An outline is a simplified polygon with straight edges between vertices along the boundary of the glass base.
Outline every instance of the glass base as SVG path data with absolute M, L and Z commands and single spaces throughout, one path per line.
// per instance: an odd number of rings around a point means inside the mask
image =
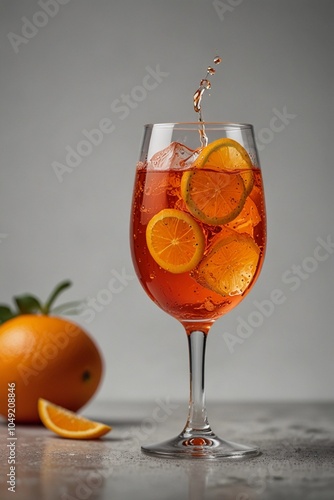
M 182 458 L 211 459 L 226 458 L 233 459 L 252 458 L 261 454 L 259 448 L 252 446 L 247 446 L 228 441 L 221 439 L 211 431 L 210 433 L 192 432 L 191 434 L 184 432 L 175 438 L 157 444 L 145 445 L 141 447 L 142 451 L 147 454 L 167 458 Z

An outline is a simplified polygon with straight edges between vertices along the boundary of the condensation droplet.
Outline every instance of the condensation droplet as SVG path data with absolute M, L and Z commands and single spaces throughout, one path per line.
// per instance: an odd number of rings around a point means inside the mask
M 140 212 L 144 213 L 148 213 L 148 210 L 143 204 L 140 208 Z
M 219 64 L 221 63 L 222 59 L 221 57 L 217 56 L 214 58 L 214 63 L 218 65 Z
M 207 68 L 207 70 L 208 74 L 212 75 L 215 74 L 216 70 L 210 66 Z

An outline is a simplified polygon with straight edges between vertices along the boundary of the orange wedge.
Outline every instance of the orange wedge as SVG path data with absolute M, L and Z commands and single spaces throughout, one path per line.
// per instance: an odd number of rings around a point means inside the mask
M 39 416 L 43 424 L 50 430 L 62 437 L 76 439 L 96 439 L 106 434 L 111 430 L 110 426 L 84 418 L 62 407 L 55 405 L 44 399 L 40 398 L 38 401 L 38 408 Z
M 259 212 L 253 200 L 249 196 L 246 200 L 242 210 L 234 220 L 225 225 L 227 227 L 236 231 L 240 233 L 246 233 L 253 237 L 254 228 L 261 220 Z
M 246 234 L 239 234 L 230 230 L 230 234 L 217 239 L 216 243 L 212 246 L 209 252 L 203 259 L 196 270 L 195 279 L 203 286 L 224 296 L 242 295 L 247 289 L 251 283 L 256 271 L 260 254 L 260 250 L 252 238 Z
M 152 218 L 147 225 L 146 234 L 147 245 L 150 253 L 153 258 L 163 269 L 176 274 L 189 271 L 196 267 L 203 255 L 205 244 L 204 236 L 201 228 L 197 222 L 188 214 L 176 209 L 163 209 Z
M 235 140 L 228 138 L 221 138 L 211 143 L 203 149 L 194 163 L 193 166 L 197 168 L 203 168 L 213 170 L 221 170 L 238 172 L 241 176 L 244 182 L 247 197 L 253 186 L 253 181 L 252 162 L 246 150 Z
M 213 171 L 205 169 L 194 169 L 184 172 L 181 182 L 181 193 L 188 209 L 194 217 L 205 223 L 212 225 L 223 225 L 235 219 L 242 209 L 246 198 L 246 192 L 244 183 L 242 178 L 238 173 L 234 173 L 221 171 Z

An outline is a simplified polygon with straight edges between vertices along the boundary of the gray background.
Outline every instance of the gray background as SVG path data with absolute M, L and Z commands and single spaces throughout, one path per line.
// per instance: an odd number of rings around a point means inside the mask
M 188 368 L 186 338 L 181 326 L 150 302 L 134 277 L 128 243 L 128 224 L 135 165 L 139 155 L 144 123 L 195 120 L 191 96 L 217 53 L 224 58 L 212 80 L 212 91 L 202 104 L 206 120 L 252 122 L 255 127 L 265 182 L 268 217 L 268 250 L 262 273 L 254 289 L 239 307 L 213 325 L 207 348 L 207 395 L 209 399 L 328 399 L 333 397 L 333 299 L 334 251 L 322 249 L 321 262 L 313 257 L 319 239 L 334 238 L 333 217 L 333 143 L 330 119 L 333 114 L 333 2 L 329 0 L 223 0 L 219 3 L 205 0 L 125 0 L 118 2 L 103 0 L 69 0 L 52 16 L 35 15 L 42 10 L 36 0 L 0 1 L 1 42 L 1 69 L 0 80 L 1 114 L 0 146 L 1 150 L 0 221 L 1 302 L 8 302 L 13 295 L 29 291 L 45 298 L 57 282 L 68 277 L 75 284 L 62 299 L 95 298 L 100 311 L 75 318 L 92 334 L 103 352 L 106 364 L 105 377 L 97 397 L 114 401 L 169 397 L 186 399 L 188 394 Z M 115 127 L 77 166 L 58 179 L 52 166 L 56 162 L 65 164 L 66 147 L 76 148 L 84 138 L 82 131 L 95 129 L 103 118 L 109 118 Z M 226 342 L 226 332 L 237 337 L 240 320 L 260 323 L 243 342 L 235 345 L 232 353 Z M 22 35 L 23 17 L 42 25 L 14 49 L 7 34 Z M 274 306 L 266 318 L 253 302 L 268 300 L 275 289 L 280 289 L 285 302 Z M 154 90 L 140 91 L 148 66 L 165 73 Z M 105 295 L 113 271 L 129 276 L 114 294 Z M 115 101 L 130 93 L 141 98 L 122 112 L 115 110 Z M 284 122 L 275 120 L 276 112 L 288 115 Z M 296 278 L 297 266 L 302 266 L 302 274 Z

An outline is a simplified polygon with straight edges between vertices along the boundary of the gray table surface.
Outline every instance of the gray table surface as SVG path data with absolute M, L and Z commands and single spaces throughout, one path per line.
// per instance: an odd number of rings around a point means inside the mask
M 7 422 L 1 421 L 0 429 L 0 498 L 20 500 L 94 500 L 98 499 L 145 500 L 198 500 L 202 499 L 239 500 L 284 499 L 334 499 L 334 403 L 212 403 L 207 405 L 210 422 L 214 430 L 220 437 L 245 444 L 255 444 L 260 446 L 263 455 L 252 459 L 238 461 L 225 459 L 210 461 L 194 459 L 187 460 L 154 458 L 140 452 L 140 445 L 145 442 L 155 442 L 177 435 L 183 428 L 187 412 L 187 403 L 175 403 L 162 399 L 151 403 L 129 404 L 113 402 L 94 402 L 83 413 L 87 416 L 109 423 L 113 426 L 113 431 L 99 440 L 89 441 L 70 440 L 59 438 L 41 426 L 16 426 L 15 459 L 15 493 L 8 491 L 9 455 Z

